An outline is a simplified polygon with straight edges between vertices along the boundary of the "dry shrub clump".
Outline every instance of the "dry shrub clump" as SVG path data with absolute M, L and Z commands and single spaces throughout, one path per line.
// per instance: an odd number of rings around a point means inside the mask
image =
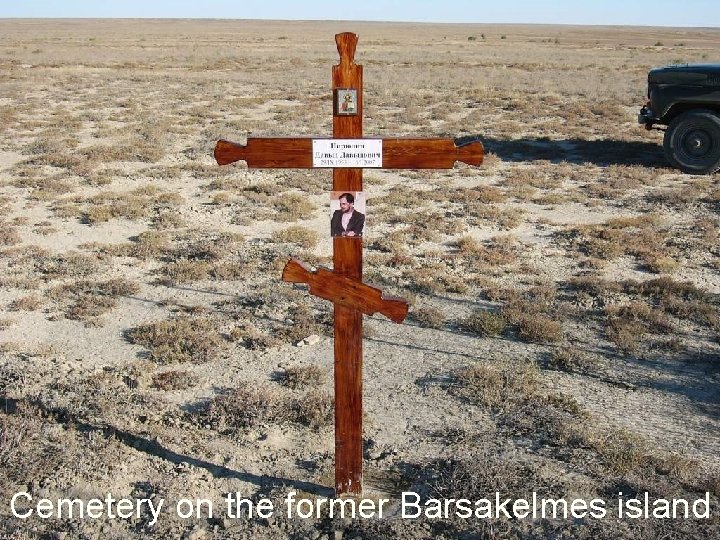
M 230 280 L 245 277 L 245 269 L 243 263 L 227 260 L 233 257 L 237 257 L 240 246 L 245 240 L 241 234 L 210 231 L 188 233 L 177 237 L 172 248 L 159 246 L 163 253 L 162 258 L 167 262 L 158 271 L 161 275 L 158 280 L 159 283 L 168 286 L 207 279 L 220 280 Z
M 547 363 L 548 368 L 571 373 L 574 372 L 585 372 L 589 366 L 589 362 L 583 353 L 579 350 L 573 347 L 560 347 L 553 350 L 550 354 Z
M 444 327 L 446 320 L 446 314 L 441 310 L 430 306 L 426 306 L 415 309 L 410 312 L 411 319 L 417 322 L 422 326 L 438 329 Z
M 551 316 L 556 309 L 555 303 L 557 291 L 554 286 L 536 286 L 523 293 L 515 293 L 511 295 L 508 301 L 501 309 L 501 314 L 508 323 L 514 327 L 519 338 L 523 341 L 541 343 L 553 343 L 561 341 L 563 337 L 562 325 Z
M 481 404 L 493 410 L 500 411 L 511 405 L 514 400 L 526 398 L 536 393 L 539 382 L 539 372 L 536 366 L 528 363 L 510 367 L 506 366 L 497 367 L 490 365 L 477 364 L 457 371 L 453 376 L 456 383 L 454 391 L 456 395 L 472 402 Z
M 268 386 L 241 382 L 238 386 L 212 399 L 199 410 L 199 420 L 203 423 L 208 423 L 215 429 L 224 432 L 267 424 L 296 423 L 318 429 L 331 423 L 333 416 L 333 398 L 328 394 L 313 390 L 302 396 L 287 396 Z
M 273 201 L 276 212 L 275 219 L 279 221 L 295 221 L 301 218 L 307 218 L 318 208 L 303 195 L 296 193 L 290 193 L 288 194 L 282 194 L 274 198 Z
M 279 378 L 280 383 L 292 389 L 300 389 L 308 387 L 317 387 L 323 384 L 325 377 L 325 372 L 315 364 L 306 366 L 294 366 L 286 368 L 281 374 Z
M 78 198 L 57 202 L 52 209 L 60 217 L 78 217 L 90 225 L 106 222 L 112 219 L 121 218 L 132 220 L 146 218 L 183 203 L 184 199 L 176 193 L 163 190 L 152 185 L 148 185 L 129 192 L 104 192 L 88 198 Z
M 486 310 L 478 309 L 467 317 L 460 320 L 458 325 L 465 331 L 484 336 L 496 336 L 502 334 L 507 325 L 507 321 L 501 314 Z
M 42 301 L 37 296 L 33 295 L 22 297 L 12 301 L 7 308 L 11 311 L 34 311 L 40 308 Z
M 59 463 L 63 454 L 61 443 L 56 435 L 46 436 L 48 424 L 28 406 L 21 404 L 13 415 L 0 415 L 0 493 L 6 490 L 5 486 L 11 486 L 45 474 Z
M 718 299 L 687 281 L 676 281 L 669 277 L 661 277 L 641 282 L 628 280 L 623 283 L 625 292 L 630 295 L 638 294 L 648 299 L 665 312 L 678 318 L 691 321 L 708 327 L 719 328 L 720 324 L 718 318 L 720 311 Z
M 319 241 L 319 236 L 317 232 L 302 226 L 292 226 L 279 231 L 273 235 L 272 240 L 278 242 L 292 243 L 308 249 L 315 247 Z
M 53 255 L 44 254 L 40 253 L 34 260 L 35 271 L 46 281 L 62 278 L 77 278 L 90 276 L 100 270 L 100 265 L 97 257 L 72 251 L 63 254 Z
M 100 252 L 116 256 L 125 256 L 132 257 L 144 260 L 162 257 L 169 252 L 171 246 L 170 239 L 167 233 L 162 231 L 147 230 L 134 237 L 130 238 L 131 242 L 117 245 L 100 246 Z
M 185 362 L 204 362 L 210 360 L 218 353 L 223 341 L 213 322 L 206 318 L 183 316 L 177 318 L 148 324 L 137 327 L 126 332 L 126 337 L 129 342 L 147 347 L 149 359 L 163 364 Z
M 49 292 L 48 297 L 64 306 L 65 318 L 90 322 L 109 311 L 117 305 L 117 297 L 135 295 L 140 289 L 138 284 L 122 278 L 101 281 L 80 280 L 76 282 L 55 287 Z
M 672 336 L 678 329 L 678 320 L 686 321 L 713 329 L 720 327 L 719 319 L 720 309 L 716 298 L 689 282 L 676 281 L 666 276 L 643 281 L 629 280 L 615 282 L 589 276 L 570 279 L 569 286 L 578 291 L 578 298 L 589 304 L 603 308 L 587 314 L 592 317 L 598 316 L 605 332 L 605 336 L 623 351 L 635 353 L 645 344 L 658 345 L 669 351 L 682 349 L 682 341 L 676 336 Z M 671 335 L 659 342 L 649 340 L 650 335 Z
M 457 257 L 462 264 L 470 271 L 480 272 L 489 267 L 499 267 L 509 265 L 516 261 L 519 248 L 517 241 L 511 236 L 496 236 L 484 242 L 479 241 L 469 235 L 465 235 L 455 240 L 453 243 L 457 248 Z
M 12 225 L 4 222 L 0 222 L 0 245 L 4 246 L 8 246 L 17 244 L 21 242 L 21 238 L 20 236 Z
M 616 306 L 609 306 L 605 308 L 606 318 L 606 331 L 608 338 L 612 341 L 621 349 L 628 352 L 635 351 L 640 343 L 647 333 L 658 333 L 667 334 L 673 331 L 673 325 L 665 313 L 661 310 L 653 308 L 643 302 L 632 302 L 626 305 Z
M 634 217 L 612 219 L 604 224 L 573 227 L 557 235 L 557 237 L 568 243 L 571 248 L 589 257 L 606 260 L 628 255 L 633 256 L 640 260 L 645 269 L 655 273 L 675 271 L 677 263 L 673 257 L 673 249 L 670 245 L 666 228 L 662 224 L 662 220 L 656 215 L 648 214 Z
M 403 272 L 402 277 L 407 280 L 410 288 L 419 292 L 429 294 L 454 293 L 467 293 L 468 287 L 466 280 L 462 277 L 458 275 L 444 262 L 426 262 L 423 267 L 415 269 L 408 269 Z
M 161 390 L 182 390 L 190 388 L 196 385 L 199 380 L 198 376 L 191 372 L 186 370 L 171 370 L 155 374 L 152 379 L 153 386 Z
M 312 335 L 332 335 L 332 324 L 327 311 L 323 311 L 315 313 L 308 307 L 303 304 L 299 304 L 288 309 L 287 318 L 285 322 L 290 324 L 280 326 L 275 329 L 275 334 L 277 338 L 290 343 L 296 343 L 305 338 Z
M 274 335 L 269 334 L 265 331 L 250 324 L 241 324 L 230 331 L 229 335 L 232 341 L 241 343 L 246 348 L 250 350 L 265 350 L 280 345 L 281 341 Z
M 454 375 L 455 384 L 449 387 L 454 396 L 486 407 L 495 414 L 495 419 L 502 431 L 514 437 L 530 438 L 543 445 L 549 445 L 558 459 L 569 462 L 571 469 L 579 468 L 602 482 L 608 475 L 642 477 L 666 486 L 669 480 L 684 483 L 695 473 L 696 463 L 681 456 L 657 451 L 649 441 L 622 430 L 602 428 L 586 421 L 588 414 L 573 397 L 561 394 L 543 393 L 535 365 L 477 365 L 457 371 Z

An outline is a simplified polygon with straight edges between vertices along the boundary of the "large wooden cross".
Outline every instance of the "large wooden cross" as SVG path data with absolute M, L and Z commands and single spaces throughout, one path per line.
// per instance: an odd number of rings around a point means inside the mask
M 483 160 L 483 145 L 477 141 L 462 142 L 451 139 L 363 139 L 362 115 L 363 109 L 363 67 L 354 63 L 354 56 L 358 38 L 354 33 L 342 33 L 335 36 L 341 63 L 332 67 L 333 111 L 333 139 L 292 138 L 248 138 L 246 146 L 223 140 L 217 142 L 214 155 L 220 166 L 244 159 L 249 168 L 300 168 L 333 167 L 333 192 L 362 192 L 362 167 L 390 169 L 437 169 L 452 168 L 457 160 L 478 166 Z M 383 297 L 380 290 L 362 283 L 362 237 L 333 237 L 333 270 L 321 268 L 313 272 L 299 261 L 293 259 L 285 266 L 282 277 L 285 281 L 310 284 L 309 293 L 334 302 L 335 451 L 335 489 L 337 494 L 362 494 L 362 315 L 379 312 L 400 324 L 409 310 L 405 300 Z

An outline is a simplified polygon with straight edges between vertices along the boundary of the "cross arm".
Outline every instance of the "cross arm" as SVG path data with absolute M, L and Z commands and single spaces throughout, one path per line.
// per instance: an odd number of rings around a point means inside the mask
M 408 303 L 403 299 L 391 297 L 385 297 L 379 289 L 337 274 L 326 268 L 320 267 L 314 272 L 302 262 L 296 259 L 291 259 L 284 267 L 282 277 L 284 281 L 295 283 L 307 283 L 311 294 L 341 305 L 357 310 L 365 314 L 370 315 L 379 312 L 395 322 L 400 324 L 405 318 L 408 311 Z
M 382 169 L 441 169 L 452 168 L 457 160 L 472 165 L 479 165 L 483 162 L 484 150 L 482 143 L 474 138 L 451 139 L 447 138 L 429 139 L 392 138 L 382 139 Z M 224 165 L 244 159 L 249 168 L 313 168 L 312 138 L 247 138 L 247 144 L 243 145 L 225 140 L 218 141 L 215 148 L 214 155 L 218 164 Z
M 219 165 L 226 165 L 243 159 L 249 168 L 312 168 L 312 139 L 306 138 L 248 138 L 246 146 L 226 140 L 220 140 L 215 144 L 214 157 Z

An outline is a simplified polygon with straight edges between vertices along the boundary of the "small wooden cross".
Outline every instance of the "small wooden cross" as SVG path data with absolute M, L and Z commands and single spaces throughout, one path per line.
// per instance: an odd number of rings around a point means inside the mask
M 483 145 L 476 140 L 466 141 L 447 139 L 363 139 L 362 126 L 363 96 L 363 66 L 353 63 L 358 37 L 352 33 L 342 33 L 335 36 L 341 63 L 332 67 L 332 87 L 334 95 L 333 139 L 291 138 L 249 138 L 245 146 L 223 140 L 217 142 L 214 154 L 218 164 L 223 165 L 243 159 L 249 168 L 300 168 L 333 167 L 333 192 L 362 192 L 362 167 L 390 169 L 451 169 L 456 161 L 479 166 L 483 159 Z M 337 494 L 361 495 L 362 486 L 362 315 L 378 312 L 400 324 L 409 310 L 406 300 L 383 297 L 380 290 L 362 283 L 362 237 L 333 238 L 333 270 L 321 268 L 314 272 L 294 258 L 285 265 L 282 277 L 285 281 L 310 284 L 309 293 L 334 302 L 335 451 L 335 489 Z M 337 146 L 351 150 L 334 152 Z

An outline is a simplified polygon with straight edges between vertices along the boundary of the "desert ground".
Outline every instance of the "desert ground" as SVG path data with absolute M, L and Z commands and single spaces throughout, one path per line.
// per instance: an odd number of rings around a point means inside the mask
M 637 125 L 649 68 L 672 63 L 720 61 L 720 29 L 166 20 L 0 20 L 0 517 L 0 539 L 182 538 L 405 539 L 425 538 L 701 539 L 720 538 L 720 190 L 717 176 L 688 176 L 668 167 L 661 150 L 662 132 Z M 439 171 L 366 170 L 367 230 L 364 240 L 364 280 L 411 302 L 408 320 L 399 326 L 378 315 L 364 322 L 364 498 L 391 500 L 382 519 L 243 514 L 233 518 L 221 511 L 228 492 L 253 501 L 281 501 L 292 491 L 311 502 L 332 495 L 334 467 L 332 305 L 280 280 L 281 268 L 293 256 L 313 265 L 332 265 L 328 220 L 331 173 L 327 170 L 248 170 L 243 163 L 219 167 L 211 156 L 216 140 L 260 136 L 330 136 L 332 128 L 331 66 L 339 61 L 333 35 L 346 30 L 359 34 L 356 62 L 364 66 L 365 136 L 476 137 L 485 145 L 485 163 Z M 427 499 L 542 498 L 606 502 L 605 517 L 401 517 L 401 492 Z M 22 513 L 42 500 L 122 498 L 165 502 L 157 521 L 146 506 L 129 518 L 14 517 L 10 501 L 19 492 Z M 708 518 L 621 518 L 618 505 L 647 493 L 650 499 L 710 500 Z M 186 520 L 172 510 L 181 499 L 209 499 L 217 511 Z

